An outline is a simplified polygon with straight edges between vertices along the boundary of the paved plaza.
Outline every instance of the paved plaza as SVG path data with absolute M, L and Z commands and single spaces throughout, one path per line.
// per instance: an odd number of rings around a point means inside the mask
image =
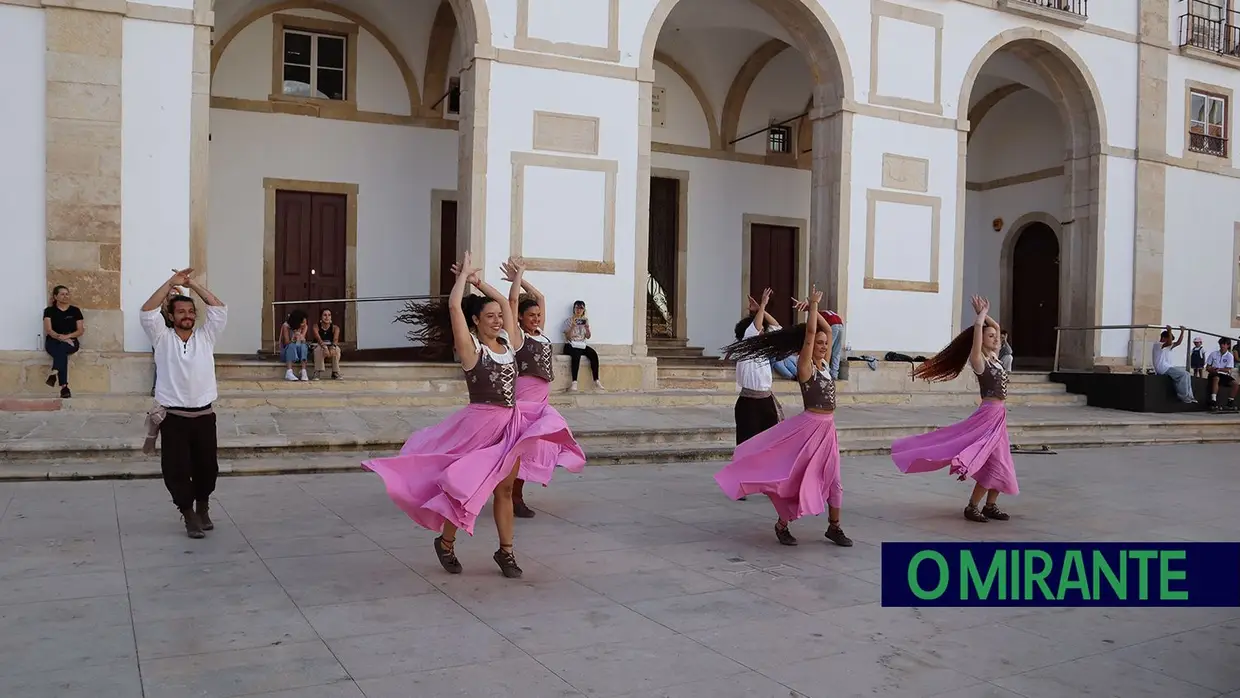
M 823 518 L 794 522 L 799 548 L 777 546 L 766 498 L 731 503 L 714 486 L 712 464 L 593 467 L 580 476 L 562 473 L 550 488 L 526 488 L 538 517 L 519 521 L 516 550 L 526 576 L 506 581 L 490 558 L 498 543 L 489 515 L 457 543 L 465 574 L 451 577 L 441 570 L 430 547 L 432 535 L 415 527 L 389 502 L 377 477 L 370 473 L 223 478 L 213 512 L 218 527 L 202 542 L 188 539 L 159 480 L 0 484 L 0 696 L 15 698 L 432 698 L 445 697 L 818 698 L 937 696 L 944 698 L 1181 697 L 1240 695 L 1240 609 L 900 609 L 879 606 L 879 542 L 931 540 L 1240 540 L 1236 445 L 1191 445 L 1063 451 L 1059 455 L 1017 456 L 1023 495 L 1003 500 L 1013 520 L 974 525 L 959 515 L 969 487 L 946 475 L 900 476 L 885 457 L 845 458 L 845 528 L 858 544 L 848 550 L 825 543 Z

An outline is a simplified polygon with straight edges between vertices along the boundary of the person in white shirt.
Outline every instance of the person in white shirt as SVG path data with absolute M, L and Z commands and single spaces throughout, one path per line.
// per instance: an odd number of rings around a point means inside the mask
M 1236 409 L 1235 399 L 1240 387 L 1240 383 L 1232 376 L 1235 366 L 1235 360 L 1231 350 L 1231 339 L 1223 337 L 1219 339 L 1219 350 L 1210 353 L 1206 361 L 1206 368 L 1210 378 L 1210 409 L 1218 409 L 1217 394 L 1220 388 L 1227 388 L 1230 392 L 1225 409 L 1232 410 Z
M 154 349 L 157 372 L 155 399 L 159 406 L 151 415 L 148 426 L 148 443 L 153 443 L 156 429 L 162 436 L 161 468 L 165 484 L 184 520 L 187 535 L 192 538 L 205 538 L 205 532 L 214 528 L 208 513 L 209 499 L 214 491 L 218 474 L 216 419 L 212 404 L 218 397 L 214 360 L 214 348 L 227 323 L 227 308 L 216 296 L 192 279 L 193 269 L 177 271 L 142 305 L 141 324 Z M 186 286 L 206 303 L 206 320 L 196 329 L 197 307 L 193 299 L 179 295 L 167 299 L 173 286 Z M 172 325 L 167 327 L 161 310 L 165 300 Z
M 1179 337 L 1172 341 L 1172 329 L 1168 326 L 1161 332 L 1159 341 L 1152 346 L 1152 360 L 1154 371 L 1157 375 L 1166 376 L 1172 380 L 1178 397 L 1183 403 L 1190 404 L 1198 402 L 1193 395 L 1191 376 L 1187 370 L 1181 367 L 1173 365 L 1172 351 L 1183 342 L 1185 329 L 1181 326 Z
M 735 404 L 734 412 L 736 425 L 736 445 L 740 444 L 781 422 L 779 406 L 772 392 L 772 367 L 767 359 L 749 359 L 736 362 L 736 380 L 740 393 Z M 772 292 L 766 288 L 760 302 L 750 299 L 751 316 L 745 318 L 736 326 L 736 341 L 753 337 L 765 332 L 780 330 L 780 325 L 765 311 Z

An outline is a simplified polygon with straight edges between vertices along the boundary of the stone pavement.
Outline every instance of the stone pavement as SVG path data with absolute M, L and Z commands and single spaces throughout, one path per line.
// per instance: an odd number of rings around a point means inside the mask
M 1059 456 L 1016 456 L 1024 495 L 1004 500 L 1013 520 L 978 525 L 959 515 L 968 487 L 946 475 L 900 476 L 885 457 L 845 458 L 845 528 L 858 544 L 848 550 L 825 543 L 821 518 L 793 523 L 802 545 L 785 549 L 774 542 L 771 507 L 763 498 L 731 503 L 710 479 L 716 465 L 587 468 L 581 476 L 561 473 L 550 488 L 527 491 L 538 517 L 518 522 L 517 552 L 526 576 L 506 581 L 489 558 L 498 543 L 489 517 L 458 543 L 465 574 L 450 577 L 437 566 L 429 533 L 415 527 L 387 500 L 379 480 L 369 473 L 221 479 L 213 531 L 205 541 L 188 540 L 159 481 L 0 484 L 0 696 L 19 698 L 440 698 L 613 698 L 819 698 L 880 697 L 1003 698 L 1240 696 L 1240 609 L 904 609 L 879 607 L 879 542 L 909 540 L 1237 540 L 1240 535 L 1234 507 L 1240 490 L 1233 444 L 1076 450 Z
M 401 444 L 413 430 L 432 425 L 457 408 L 358 408 L 286 410 L 259 408 L 218 413 L 220 448 L 270 448 L 318 446 L 388 447 Z M 66 412 L 0 412 L 0 460 L 5 452 L 41 453 L 63 451 L 133 450 L 140 448 L 144 433 L 144 413 Z M 656 431 L 670 429 L 734 429 L 732 406 L 682 406 L 662 408 L 568 408 L 560 410 L 575 432 Z M 1146 414 L 1077 406 L 1011 407 L 1009 414 L 1010 424 L 1084 424 L 1115 425 L 1184 423 L 1205 425 L 1240 424 L 1236 415 L 1184 414 Z M 916 407 L 897 405 L 867 405 L 841 408 L 836 415 L 839 428 L 911 425 L 930 427 L 956 422 L 972 412 L 974 406 Z M 800 405 L 784 399 L 788 416 L 800 412 Z M 1240 428 L 1235 429 L 1236 439 L 1240 441 Z

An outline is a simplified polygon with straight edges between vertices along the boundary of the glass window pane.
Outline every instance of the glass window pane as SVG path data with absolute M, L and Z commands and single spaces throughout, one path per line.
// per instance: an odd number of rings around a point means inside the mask
M 317 72 L 317 91 L 329 99 L 338 100 L 345 100 L 345 95 L 344 72 L 340 70 L 320 68 Z
M 1222 100 L 1214 99 L 1210 100 L 1209 122 L 1212 124 L 1223 124 L 1223 112 L 1224 112 Z
M 345 46 L 346 42 L 343 37 L 329 36 L 317 36 L 318 50 L 317 63 L 319 67 L 345 69 Z
M 286 31 L 284 37 L 284 63 L 289 64 L 309 66 L 311 62 L 311 36 L 301 33 Z
M 286 95 L 307 97 L 312 96 L 311 91 L 310 78 L 311 72 L 309 67 L 297 66 L 285 66 L 283 73 L 283 93 Z
M 1206 100 L 1205 96 L 1194 92 L 1191 95 L 1190 118 L 1195 121 L 1205 121 Z

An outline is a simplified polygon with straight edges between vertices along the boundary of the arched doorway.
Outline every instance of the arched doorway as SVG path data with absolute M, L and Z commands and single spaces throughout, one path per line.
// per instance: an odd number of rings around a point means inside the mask
M 1028 28 L 1005 31 L 984 46 L 966 73 L 960 103 L 960 116 L 970 123 L 964 167 L 966 171 L 966 220 L 979 221 L 966 229 L 961 260 L 960 293 L 999 297 L 998 320 L 1012 329 L 1017 361 L 1055 355 L 1053 330 L 1048 335 L 1043 326 L 1095 326 L 1101 323 L 1101 222 L 1105 213 L 1105 161 L 1100 153 L 1106 140 L 1106 121 L 1096 84 L 1078 55 L 1054 33 Z M 1061 368 L 1090 370 L 1100 352 L 1097 332 L 1064 332 L 1060 342 Z M 1026 218 L 1007 227 L 1009 243 L 1002 243 L 1003 224 L 1029 211 L 1047 212 L 1039 228 Z M 1040 275 L 1018 301 L 1016 272 Z M 1019 302 L 1032 304 L 1022 308 L 1019 322 L 1015 316 Z M 1055 314 L 1046 310 L 1053 293 Z M 1033 323 L 1017 335 L 1017 324 Z M 1028 292 L 1044 293 L 1036 303 Z
M 1059 323 L 1059 310 L 1060 248 L 1058 236 L 1046 223 L 1036 222 L 1028 225 L 1018 232 L 1011 259 L 1011 280 L 1012 285 L 1010 323 L 1011 341 L 1016 348 L 1014 366 L 1018 368 L 1043 370 L 1052 367 L 1056 340 L 1055 328 Z
M 641 66 L 654 71 L 654 84 L 642 83 L 642 102 L 654 106 L 652 121 L 640 125 L 636 240 L 634 344 L 646 343 L 650 354 L 662 358 L 683 357 L 688 342 L 713 354 L 730 340 L 731 328 L 716 321 L 720 314 L 744 313 L 749 294 L 759 295 L 775 268 L 791 293 L 803 294 L 811 278 L 842 311 L 846 289 L 839 241 L 842 202 L 848 201 L 848 183 L 841 176 L 845 134 L 851 131 L 851 113 L 842 109 L 852 98 L 851 74 L 840 35 L 819 0 L 658 0 L 643 38 Z

